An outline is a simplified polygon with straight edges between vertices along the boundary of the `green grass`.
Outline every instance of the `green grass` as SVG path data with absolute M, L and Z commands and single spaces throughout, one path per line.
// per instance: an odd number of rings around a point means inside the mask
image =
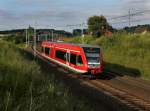
M 135 73 L 135 75 L 139 72 L 141 77 L 145 79 L 149 79 L 150 81 L 150 69 L 149 71 L 150 63 L 150 33 L 144 34 L 134 34 L 120 33 L 116 33 L 111 37 L 107 37 L 93 38 L 89 36 L 87 37 L 85 37 L 85 43 L 92 44 L 96 44 L 102 46 L 104 54 L 104 59 L 106 63 L 110 63 L 105 65 L 106 69 L 112 69 L 119 72 L 126 73 L 130 74 Z M 70 42 L 75 42 L 81 41 L 81 37 L 77 37 L 69 41 Z
M 63 84 L 58 82 L 53 74 L 43 74 L 39 65 L 34 61 L 27 59 L 27 55 L 21 51 L 14 45 L 10 43 L 2 41 L 0 41 L 0 110 L 3 111 L 92 111 L 93 109 L 91 105 L 85 100 L 81 98 L 75 97 L 72 94 Z

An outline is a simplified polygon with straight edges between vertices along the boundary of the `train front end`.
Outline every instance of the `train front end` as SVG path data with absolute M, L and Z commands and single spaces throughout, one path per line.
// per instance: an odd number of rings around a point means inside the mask
M 97 75 L 101 73 L 103 73 L 104 66 L 103 65 L 102 51 L 100 47 L 83 47 L 83 49 L 85 54 L 88 70 L 88 72 L 93 75 Z

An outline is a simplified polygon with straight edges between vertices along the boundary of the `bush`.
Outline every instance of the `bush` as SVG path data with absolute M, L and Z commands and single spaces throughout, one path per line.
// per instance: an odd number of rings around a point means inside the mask
M 36 62 L 27 59 L 27 56 L 24 52 L 24 54 L 12 44 L 2 41 L 0 41 L 0 94 L 0 110 L 3 111 L 29 111 L 33 110 L 44 111 L 76 111 L 80 110 L 83 111 L 92 110 L 92 109 L 85 100 L 79 100 L 71 94 L 69 90 L 62 84 L 57 82 L 54 76 L 49 74 L 43 74 L 39 66 Z

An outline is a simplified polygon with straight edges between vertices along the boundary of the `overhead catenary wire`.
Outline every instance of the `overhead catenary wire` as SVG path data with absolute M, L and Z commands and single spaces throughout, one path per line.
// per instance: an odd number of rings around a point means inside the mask
M 150 12 L 150 10 L 139 11 L 137 12 L 131 13 L 131 12 L 130 8 L 127 15 L 124 15 L 111 18 L 109 18 L 107 19 L 109 23 L 109 24 L 113 25 L 120 24 L 128 23 L 128 26 L 131 27 L 131 23 L 134 22 L 142 21 L 147 20 L 149 20 L 147 18 L 143 19 L 138 19 L 132 20 L 131 17 L 139 15 L 143 14 L 142 15 L 146 13 Z M 79 24 L 71 24 L 73 25 L 68 25 L 66 26 L 73 27 L 80 27 L 83 25 Z M 97 26 L 103 24 L 101 23 L 96 23 L 98 24 L 91 25 L 84 24 L 84 27 L 92 26 L 96 26 L 97 25 Z M 111 22 L 111 20 L 117 20 L 117 22 Z M 120 21 L 116 19 L 118 19 L 123 19 Z
M 150 12 L 150 10 L 138 11 L 138 12 L 130 13 L 131 16 L 136 16 L 136 15 L 139 15 Z M 111 18 L 108 18 L 108 20 L 121 19 L 125 18 L 129 16 L 129 14 L 118 16 L 117 17 L 111 17 Z M 130 10 L 130 9 L 129 9 Z M 131 11 L 130 11 L 131 12 Z
M 133 18 L 139 15 L 143 15 L 146 14 L 150 12 L 150 10 L 146 10 L 134 12 L 131 12 L 129 9 L 128 14 L 123 15 L 114 17 L 107 18 L 109 24 L 114 25 L 118 25 L 116 24 L 120 25 L 123 24 L 128 23 L 129 28 L 130 27 L 132 26 L 131 23 L 136 22 L 140 22 L 145 20 L 149 20 L 146 18 L 137 19 Z M 82 28 L 87 28 L 89 26 L 93 26 L 91 25 L 89 25 L 84 22 L 85 23 L 76 24 L 60 25 L 53 25 L 53 27 L 50 25 L 39 25 L 38 30 L 39 29 L 40 29 L 39 27 L 45 27 L 45 26 L 49 28 L 47 29 L 60 29 L 58 28 L 64 29 L 68 28 L 70 29 L 79 28 L 84 29 Z M 25 29 L 24 27 L 26 27 L 26 25 L 21 24 L 16 27 L 20 27 L 19 26 L 24 28 Z M 0 24 L 0 26 L 4 26 L 6 25 Z M 96 25 L 102 25 L 99 23 L 97 24 Z M 94 25 L 95 27 L 95 23 Z M 136 20 L 133 20 L 134 19 Z

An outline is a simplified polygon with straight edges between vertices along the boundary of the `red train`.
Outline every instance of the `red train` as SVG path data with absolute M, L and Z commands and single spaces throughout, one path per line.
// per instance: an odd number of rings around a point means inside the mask
M 100 47 L 98 46 L 85 45 L 81 44 L 82 45 L 63 43 L 51 42 L 45 41 L 41 43 L 42 49 L 42 50 L 41 54 L 46 58 L 56 63 L 73 71 L 79 73 L 91 73 L 89 74 L 95 75 L 99 74 L 103 72 L 103 64 L 102 51 Z

